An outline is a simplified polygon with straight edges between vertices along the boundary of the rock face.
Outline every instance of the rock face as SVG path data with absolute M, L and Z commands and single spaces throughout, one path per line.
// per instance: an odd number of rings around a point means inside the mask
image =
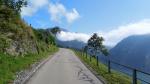
M 15 55 L 15 56 L 27 54 L 32 53 L 38 53 L 43 52 L 49 50 L 50 45 L 55 45 L 55 38 L 52 36 L 51 31 L 50 29 L 49 32 L 45 32 L 47 31 L 43 29 L 35 29 L 30 25 L 29 25 L 23 20 L 22 20 L 21 16 L 20 11 L 16 11 L 16 4 L 13 3 L 18 3 L 14 0 L 12 4 L 10 0 L 10 4 L 4 4 L 0 5 L 0 53 L 7 53 L 11 55 Z M 55 29 L 53 30 L 54 32 L 57 31 L 58 28 L 56 26 L 56 31 Z M 0 2 L 5 3 L 5 0 L 1 1 Z M 13 6 L 15 7 L 12 7 Z
M 0 52 L 7 53 L 11 55 L 16 55 L 14 56 L 21 55 L 28 53 L 36 53 L 37 51 L 35 33 L 34 35 L 33 29 L 32 27 L 27 25 L 21 18 L 19 14 L 15 14 L 17 13 L 12 9 L 8 7 L 4 6 L 1 6 L 0 9 Z
M 29 53 L 37 53 L 37 46 L 36 48 L 37 44 L 36 46 L 35 42 L 31 41 L 25 42 L 26 41 L 19 42 L 21 41 L 14 41 L 14 43 L 13 41 L 7 49 L 6 47 L 6 51 L 9 55 L 10 54 L 14 56 L 23 55 Z
M 24 28 L 15 28 L 17 29 L 9 28 L 0 28 L 0 52 L 8 53 L 9 54 L 14 56 L 23 55 L 29 53 L 35 53 L 39 52 L 36 50 L 38 50 L 36 37 L 34 35 L 33 31 L 31 27 L 26 27 Z

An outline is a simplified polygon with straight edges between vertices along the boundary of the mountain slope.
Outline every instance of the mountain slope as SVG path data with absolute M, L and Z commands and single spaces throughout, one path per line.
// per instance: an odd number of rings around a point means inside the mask
M 112 49 L 110 51 L 110 55 L 111 53 L 110 57 L 111 59 L 118 62 L 132 67 L 142 70 L 149 71 L 150 69 L 150 49 L 149 45 L 150 41 L 150 34 L 146 34 L 148 35 L 131 36 L 123 40 L 119 43 Z
M 46 34 L 46 29 L 45 31 L 39 30 L 34 29 L 23 21 L 21 18 L 20 14 L 16 14 L 16 13 L 13 9 L 9 8 L 6 6 L 0 6 L 0 52 L 4 53 L 8 53 L 8 54 L 16 56 L 21 55 L 27 54 L 30 53 L 39 53 L 41 51 L 45 51 L 48 47 L 48 45 L 53 44 L 54 44 L 54 40 L 51 34 L 47 33 Z

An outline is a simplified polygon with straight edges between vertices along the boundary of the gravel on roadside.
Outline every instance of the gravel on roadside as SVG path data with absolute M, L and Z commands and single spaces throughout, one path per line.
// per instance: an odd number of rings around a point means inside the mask
M 50 55 L 47 59 L 41 60 L 40 61 L 35 63 L 30 66 L 31 67 L 25 70 L 23 70 L 21 71 L 16 73 L 16 78 L 13 82 L 13 84 L 25 84 L 32 76 L 41 66 L 42 68 L 42 64 L 43 65 L 49 60 L 51 60 L 49 59 L 53 57 L 51 56 Z

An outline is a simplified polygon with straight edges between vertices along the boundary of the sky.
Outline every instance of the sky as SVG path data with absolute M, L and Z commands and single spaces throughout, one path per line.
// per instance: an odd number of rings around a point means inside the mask
M 29 24 L 30 24 L 35 28 L 50 28 L 56 26 L 58 26 L 65 29 L 69 31 L 70 32 L 62 32 L 56 36 L 61 40 L 66 41 L 73 40 L 77 40 L 82 41 L 86 43 L 87 41 L 93 33 L 98 33 L 99 36 L 103 36 L 105 40 L 104 44 L 110 46 L 114 46 L 123 39 L 129 36 L 134 35 L 145 34 L 150 33 L 150 4 L 149 6 L 150 0 L 28 0 L 28 5 L 27 7 L 23 7 L 22 10 L 21 14 L 23 19 Z

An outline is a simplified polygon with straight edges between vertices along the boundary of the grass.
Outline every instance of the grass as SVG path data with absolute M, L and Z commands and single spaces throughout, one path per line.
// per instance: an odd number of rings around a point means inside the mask
M 0 84 L 8 84 L 12 83 L 15 78 L 16 72 L 18 72 L 25 69 L 29 68 L 30 66 L 36 62 L 46 58 L 50 55 L 56 52 L 57 50 L 58 52 L 58 48 L 54 46 L 50 46 L 52 47 L 47 51 L 43 52 L 39 54 L 30 54 L 23 56 L 14 57 L 7 54 L 0 53 Z
M 81 60 L 82 61 L 89 66 L 95 71 L 97 72 L 97 74 L 103 77 L 107 83 L 108 84 L 132 84 L 132 79 L 131 81 L 132 78 L 126 75 L 116 71 L 112 70 L 111 73 L 108 73 L 108 69 L 106 65 L 105 65 L 100 62 L 99 61 L 99 66 L 97 66 L 96 59 L 94 58 L 93 57 L 91 63 L 90 60 L 89 56 L 87 56 L 89 58 L 86 58 L 86 56 L 85 55 L 81 56 L 81 53 L 78 51 L 74 51 L 75 53 Z

